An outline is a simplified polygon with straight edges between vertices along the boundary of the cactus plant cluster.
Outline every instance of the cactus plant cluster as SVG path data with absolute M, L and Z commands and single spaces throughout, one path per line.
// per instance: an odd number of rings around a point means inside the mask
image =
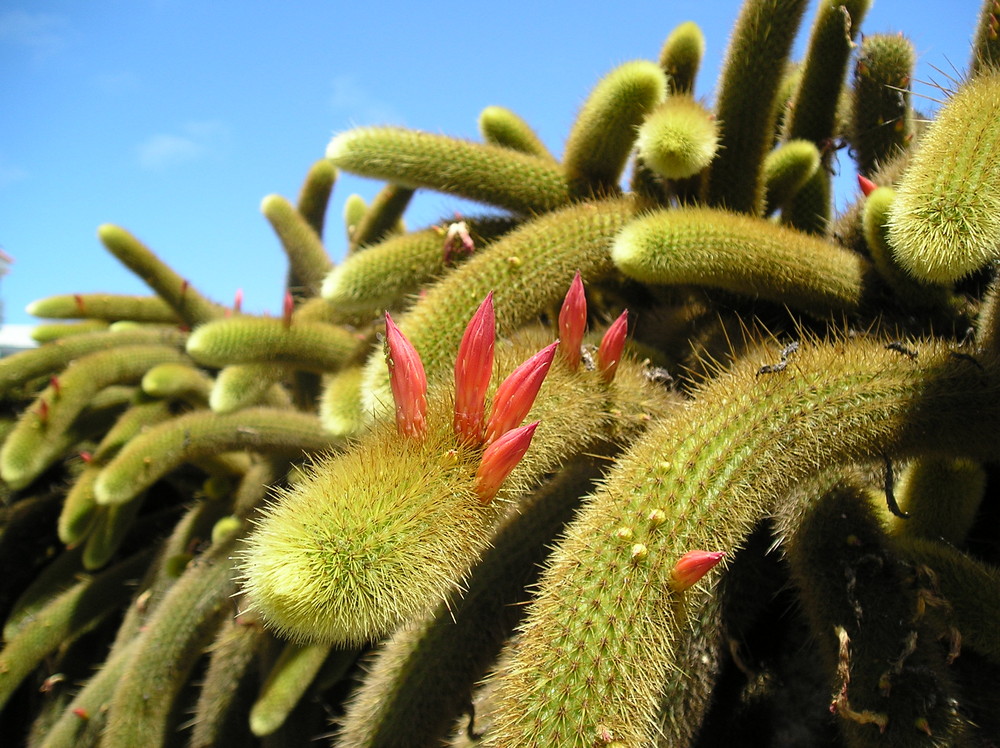
M 914 49 L 903 34 L 860 34 L 869 0 L 820 1 L 803 60 L 789 58 L 806 0 L 746 0 L 734 27 L 714 101 L 694 89 L 705 41 L 694 23 L 678 25 L 655 58 L 620 64 L 594 86 L 556 158 L 517 114 L 496 105 L 481 113 L 481 143 L 392 127 L 361 127 L 336 135 L 307 176 L 297 203 L 272 194 L 261 205 L 289 258 L 282 315 L 254 316 L 206 298 L 124 228 L 102 225 L 100 242 L 151 287 L 149 297 L 77 292 L 34 302 L 39 348 L 1 360 L 2 432 L 0 731 L 29 746 L 306 746 L 321 738 L 339 746 L 996 746 L 1000 740 L 1000 540 L 996 487 L 1000 437 L 1000 305 L 995 277 L 1000 233 L 1000 5 L 985 0 L 968 70 L 929 124 L 910 104 Z M 402 218 L 416 190 L 434 190 L 486 204 L 484 212 L 409 230 Z M 386 181 L 375 200 L 347 199 L 342 239 L 324 223 L 339 170 Z M 834 162 L 854 157 L 861 187 L 843 214 L 833 214 Z M 326 248 L 335 242 L 348 248 L 338 265 Z

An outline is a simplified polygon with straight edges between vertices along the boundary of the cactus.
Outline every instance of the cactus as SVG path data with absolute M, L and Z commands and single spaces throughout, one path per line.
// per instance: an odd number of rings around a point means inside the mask
M 995 264 L 999 222 L 997 3 L 984 1 L 968 73 L 918 139 L 909 93 L 914 49 L 903 35 L 860 34 L 869 1 L 820 2 L 803 60 L 789 59 L 805 0 L 744 0 L 713 100 L 694 91 L 706 41 L 690 21 L 669 32 L 657 58 L 613 66 L 583 101 L 559 158 L 520 115 L 497 104 L 481 112 L 481 143 L 394 127 L 362 127 L 338 134 L 308 171 L 297 200 L 269 194 L 260 205 L 287 258 L 283 309 L 268 317 L 210 300 L 123 227 L 100 226 L 101 243 L 150 287 L 149 296 L 59 292 L 32 304 L 40 347 L 0 360 L 0 490 L 0 618 L 0 731 L 16 745 L 307 745 L 323 734 L 339 745 L 710 746 L 794 740 L 807 745 L 992 745 L 1000 732 L 996 494 L 1000 412 L 1000 289 Z M 484 203 L 488 211 L 410 230 L 404 219 L 413 194 L 428 189 Z M 326 226 L 328 202 L 341 170 L 386 181 L 372 203 L 348 199 L 340 232 Z M 832 216 L 833 151 L 849 141 L 863 190 L 841 216 Z

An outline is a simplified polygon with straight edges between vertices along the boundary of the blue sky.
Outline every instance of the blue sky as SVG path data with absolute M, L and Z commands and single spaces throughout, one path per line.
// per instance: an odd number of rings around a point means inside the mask
M 707 50 L 696 94 L 710 100 L 739 2 L 735 0 L 663 0 L 620 3 L 508 2 L 504 4 L 384 1 L 375 3 L 154 0 L 6 0 L 0 9 L 0 245 L 15 261 L 0 284 L 5 323 L 35 322 L 23 309 L 29 301 L 52 294 L 101 291 L 142 294 L 148 290 L 104 250 L 94 234 L 100 223 L 116 223 L 132 231 L 195 286 L 220 302 L 230 303 L 237 289 L 243 289 L 246 312 L 280 312 L 285 257 L 258 207 L 263 196 L 275 192 L 295 200 L 303 177 L 334 133 L 359 124 L 394 124 L 475 139 L 477 114 L 487 105 L 506 105 L 528 120 L 554 153 L 559 153 L 575 113 L 596 80 L 619 63 L 638 58 L 655 59 L 667 34 L 680 22 L 694 20 L 706 34 Z M 866 33 L 904 31 L 919 51 L 918 80 L 947 82 L 943 71 L 966 68 L 980 0 L 955 0 L 947 4 L 877 0 L 862 27 Z M 335 189 L 327 221 L 326 244 L 335 259 L 343 254 L 342 205 L 349 194 L 374 195 L 380 184 L 342 174 Z M 446 195 L 419 194 L 406 216 L 409 226 L 424 226 L 462 206 Z M 816 3 L 804 19 L 799 49 L 805 45 Z M 917 82 L 915 92 L 936 95 L 935 89 Z

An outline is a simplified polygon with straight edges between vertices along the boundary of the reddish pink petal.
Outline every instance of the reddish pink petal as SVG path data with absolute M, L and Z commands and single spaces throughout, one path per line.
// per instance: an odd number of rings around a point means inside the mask
M 243 289 L 237 289 L 234 299 L 233 310 L 237 313 L 241 311 L 243 299 Z
M 861 190 L 866 197 L 870 195 L 878 186 L 871 180 L 859 174 L 857 178 Z
M 579 365 L 581 354 L 581 346 L 586 326 L 587 312 L 586 300 L 582 280 L 579 272 L 577 272 L 567 293 L 560 311 L 558 321 L 561 354 L 571 369 L 576 369 Z
M 559 342 L 556 341 L 540 351 L 523 363 L 509 375 L 499 387 L 494 395 L 491 413 L 486 426 L 485 443 L 489 444 L 511 429 L 519 425 L 528 414 L 552 362 Z
M 680 592 L 690 587 L 696 583 L 721 561 L 725 555 L 723 551 L 711 552 L 700 550 L 695 550 L 687 553 L 679 559 L 671 573 L 671 585 L 674 591 Z
M 475 491 L 481 502 L 486 505 L 493 499 L 504 481 L 521 460 L 529 447 L 533 434 L 539 423 L 537 421 L 530 424 L 509 430 L 488 446 L 484 452 L 475 478 Z
M 455 396 L 454 429 L 461 441 L 467 441 L 478 445 L 482 443 L 485 411 L 485 400 L 492 373 L 494 354 L 495 332 L 495 318 L 491 291 L 468 324 L 459 347 L 455 369 Z
M 426 417 L 427 405 L 426 400 L 427 380 L 421 360 L 416 350 L 394 323 L 390 315 L 386 312 L 386 360 L 389 371 L 390 383 L 396 407 L 395 413 L 398 432 L 408 437 L 422 438 L 427 431 Z
M 627 329 L 627 310 L 625 310 L 608 329 L 603 337 L 598 349 L 597 357 L 598 361 L 598 368 L 607 382 L 612 381 L 623 353 Z
M 285 328 L 290 328 L 292 321 L 292 316 L 294 309 L 294 298 L 290 292 L 286 291 L 283 299 L 282 318 Z

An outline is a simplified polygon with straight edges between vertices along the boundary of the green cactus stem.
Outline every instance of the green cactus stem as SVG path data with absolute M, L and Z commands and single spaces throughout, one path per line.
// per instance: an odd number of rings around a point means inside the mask
M 214 455 L 231 450 L 246 450 L 269 453 L 284 453 L 296 456 L 329 448 L 334 442 L 322 429 L 315 415 L 281 409 L 256 407 L 225 415 L 200 410 L 185 414 L 148 430 L 132 440 L 105 466 L 94 487 L 98 503 L 105 505 L 119 505 L 131 500 L 161 477 L 185 462 L 201 457 Z
M 349 330 L 329 323 L 292 319 L 290 324 L 283 319 L 247 316 L 236 316 L 202 325 L 192 333 L 187 342 L 187 350 L 190 356 L 203 365 L 219 367 L 247 363 L 277 364 L 317 373 L 337 370 L 353 355 L 358 345 L 358 338 Z
M 624 228 L 615 240 L 611 253 L 615 265 L 627 275 L 647 283 L 692 284 L 721 288 L 752 298 L 763 298 L 823 316 L 836 312 L 856 310 L 861 302 L 864 280 L 869 265 L 863 258 L 834 244 L 760 219 L 708 208 L 686 208 L 653 212 L 635 220 Z
M 142 280 L 190 327 L 224 315 L 226 309 L 201 295 L 186 281 L 160 260 L 156 255 L 125 229 L 109 224 L 104 224 L 97 229 L 100 240 L 111 253 Z
M 832 224 L 832 188 L 830 175 L 825 168 L 819 168 L 811 175 L 782 209 L 780 219 L 782 224 L 808 234 L 820 237 L 829 237 Z
M 237 537 L 232 536 L 224 542 L 217 544 L 191 564 L 170 589 L 141 632 L 133 657 L 122 673 L 109 704 L 103 742 L 108 745 L 162 745 L 171 729 L 169 721 L 174 701 L 223 616 L 231 610 L 232 553 Z
M 863 489 L 842 484 L 807 508 L 789 535 L 788 558 L 805 612 L 825 654 L 831 677 L 831 711 L 837 715 L 841 730 L 850 746 L 940 746 L 959 742 L 968 726 L 959 711 L 961 697 L 949 668 L 948 650 L 937 643 L 946 634 L 926 609 L 935 604 L 928 578 L 901 561 L 891 548 L 878 515 Z
M 941 540 L 959 547 L 963 544 L 980 508 L 985 494 L 987 475 L 982 465 L 970 459 L 927 456 L 910 461 L 898 477 L 894 490 L 899 509 L 904 516 L 892 515 L 887 518 L 889 530 L 893 535 L 925 538 L 931 540 Z
M 285 367 L 261 363 L 259 364 L 236 364 L 224 367 L 217 375 L 209 395 L 208 402 L 210 408 L 217 413 L 230 413 L 256 405 L 268 405 L 274 407 L 291 407 L 291 399 L 280 384 L 287 371 Z
M 187 340 L 187 333 L 176 329 L 155 328 L 92 332 L 69 337 L 34 349 L 19 352 L 0 360 L 0 393 L 7 394 L 37 378 L 58 373 L 79 357 L 119 346 L 144 345 L 166 345 L 181 349 Z
M 498 106 L 489 106 L 482 110 L 478 119 L 478 128 L 485 141 L 492 144 L 554 161 L 554 157 L 535 132 L 525 120 L 511 110 Z
M 765 187 L 765 203 L 764 214 L 768 215 L 781 207 L 804 186 L 821 165 L 821 156 L 815 144 L 810 141 L 802 139 L 792 139 L 780 145 L 768 154 L 763 164 L 763 176 Z
M 409 744 L 430 745 L 441 739 L 468 699 L 473 683 L 478 679 L 524 612 L 525 587 L 534 581 L 547 552 L 546 546 L 572 515 L 584 493 L 607 465 L 603 457 L 578 460 L 521 502 L 516 513 L 509 514 L 475 568 L 464 590 L 438 605 L 430 615 L 398 630 L 365 666 L 365 678 L 349 700 L 336 743 L 344 748 Z M 449 690 L 436 687 L 441 683 L 451 683 Z
M 37 575 L 11 606 L 3 627 L 3 641 L 10 641 L 28 624 L 37 617 L 39 611 L 52 599 L 80 581 L 79 575 L 83 572 L 81 559 L 82 549 L 77 548 L 63 551 Z
M 91 578 L 85 578 L 50 601 L 6 643 L 0 653 L 0 709 L 7 702 L 24 679 L 34 669 L 51 653 L 68 641 L 72 641 L 95 626 L 127 600 L 131 593 L 130 583 L 142 570 L 149 561 L 149 551 L 141 551 L 100 574 Z
M 348 657 L 352 662 L 357 656 L 355 651 L 331 652 L 330 644 L 301 644 L 288 641 L 271 669 L 249 714 L 251 732 L 258 737 L 270 735 L 281 727 L 312 683 L 329 657 Z
M 308 172 L 299 193 L 296 205 L 298 211 L 305 219 L 316 235 L 323 238 L 325 218 L 330 196 L 338 176 L 337 170 L 327 159 L 323 158 L 314 163 Z
M 785 125 L 786 137 L 806 139 L 819 145 L 834 137 L 837 105 L 847 72 L 849 59 L 854 46 L 853 40 L 860 34 L 861 23 L 871 4 L 871 0 L 822 0 L 819 5 L 810 37 L 799 84 Z
M 351 254 L 327 275 L 322 286 L 322 297 L 332 305 L 338 314 L 375 316 L 410 300 L 418 290 L 442 275 L 451 267 L 465 261 L 470 255 L 446 252 L 448 222 L 421 230 L 391 237 L 365 248 L 364 252 Z M 484 216 L 464 219 L 475 248 L 474 253 L 512 229 L 516 222 L 509 218 Z
M 209 662 L 195 709 L 190 744 L 193 748 L 210 748 L 222 744 L 225 740 L 250 742 L 252 738 L 247 716 L 257 690 L 256 679 L 252 677 L 258 666 L 258 659 L 271 638 L 251 616 L 240 615 L 223 620 L 212 644 Z
M 85 320 L 66 323 L 51 323 L 34 325 L 31 330 L 31 337 L 36 343 L 43 344 L 82 334 L 104 331 L 109 330 L 109 323 L 103 320 Z
M 212 379 L 202 371 L 189 364 L 181 363 L 169 363 L 154 366 L 147 371 L 140 383 L 143 392 L 153 398 L 181 400 L 194 407 L 205 407 L 212 387 Z
M 705 39 L 702 31 L 696 23 L 689 21 L 676 26 L 668 36 L 661 49 L 658 60 L 667 77 L 669 95 L 693 95 L 695 81 L 705 50 Z
M 910 146 L 915 133 L 914 117 L 910 101 L 910 87 L 915 65 L 916 54 L 912 42 L 900 34 L 870 34 L 861 39 L 859 55 L 855 64 L 851 120 L 848 136 L 854 152 L 859 174 L 871 177 L 881 165 L 889 163 Z
M 169 324 L 179 322 L 179 318 L 174 310 L 161 298 L 156 296 L 122 295 L 89 293 L 91 294 L 66 294 L 39 299 L 29 304 L 26 308 L 27 313 L 40 318 L 75 319 L 86 319 L 106 321 L 128 320 L 138 322 L 151 322 Z
M 403 230 L 402 217 L 414 194 L 414 189 L 394 184 L 388 184 L 379 191 L 360 216 L 349 236 L 348 255 L 360 248 L 380 242 Z
M 969 73 L 970 77 L 982 74 L 989 74 L 1000 68 L 1000 11 L 993 0 L 983 0 L 973 41 L 972 56 L 969 67 Z
M 636 60 L 617 67 L 599 81 L 579 112 L 567 138 L 563 158 L 563 165 L 573 193 L 576 197 L 613 196 L 620 192 L 618 184 L 636 138 L 636 130 L 643 120 L 666 96 L 666 76 L 658 65 L 650 61 Z
M 626 452 L 571 526 L 541 581 L 539 594 L 517 641 L 514 657 L 499 686 L 496 730 L 485 745 L 590 745 L 605 734 L 625 745 L 649 745 L 655 727 L 662 684 L 676 664 L 677 596 L 667 591 L 674 562 L 692 548 L 732 549 L 741 544 L 756 520 L 797 482 L 827 467 L 881 453 L 902 454 L 927 449 L 987 456 L 995 450 L 990 436 L 1000 412 L 994 370 L 952 356 L 946 346 L 930 341 L 915 344 L 920 358 L 913 361 L 885 348 L 881 341 L 862 338 L 800 347 L 794 365 L 780 370 L 767 369 L 775 355 L 757 352 L 698 389 L 688 406 L 653 427 Z
M 890 214 L 897 193 L 890 187 L 878 187 L 866 197 L 862 211 L 862 229 L 872 262 L 884 282 L 890 286 L 896 299 L 904 305 L 919 310 L 944 310 L 957 308 L 957 302 L 950 288 L 937 284 L 922 282 L 914 278 L 901 267 L 892 252 L 888 237 Z
M 323 278 L 332 267 L 333 263 L 327 252 L 319 235 L 302 213 L 286 199 L 279 195 L 272 194 L 264 198 L 261 204 L 261 211 L 269 222 L 279 238 L 289 262 L 288 278 L 286 284 L 287 288 L 296 296 L 307 297 L 316 295 Z
M 327 149 L 327 156 L 338 168 L 364 176 L 382 179 L 410 188 L 425 187 L 508 209 L 516 213 L 529 214 L 560 208 L 570 200 L 569 187 L 558 166 L 547 160 L 501 147 L 481 144 L 440 135 L 389 127 L 368 127 L 348 131 L 334 137 Z
M 894 541 L 900 555 L 914 563 L 927 565 L 933 575 L 932 583 L 937 586 L 935 590 L 949 604 L 954 624 L 962 638 L 962 648 L 969 648 L 988 658 L 995 665 L 1000 665 L 1000 634 L 995 626 L 992 613 L 1000 601 L 1000 569 L 976 559 L 947 543 L 914 535 L 904 537 L 896 536 Z M 940 607 L 948 613 L 947 607 L 939 603 Z
M 364 377 L 364 367 L 355 366 L 342 369 L 327 378 L 319 404 L 319 416 L 324 429 L 333 436 L 342 438 L 354 436 L 361 431 L 368 422 L 362 410 L 361 388 Z
M 969 81 L 944 105 L 921 139 L 920 144 L 897 187 L 896 197 L 890 210 L 888 240 L 900 265 L 915 277 L 926 282 L 950 283 L 976 270 L 997 257 L 997 237 L 1000 233 L 1000 73 L 980 76 Z
M 707 205 L 758 215 L 763 211 L 764 192 L 762 166 L 765 155 L 771 149 L 777 111 L 779 84 L 807 2 L 803 0 L 748 0 L 743 5 L 731 37 L 720 81 L 716 112 L 721 128 L 720 148 L 709 172 L 705 196 Z
M 38 744 L 38 748 L 88 748 L 99 744 L 106 719 L 107 706 L 122 674 L 137 648 L 138 640 L 134 639 L 121 649 L 109 656 L 98 671 L 76 695 L 58 720 L 48 729 L 43 741 Z
M 150 367 L 162 363 L 183 361 L 185 356 L 174 349 L 164 346 L 123 346 L 112 350 L 89 354 L 78 359 L 36 397 L 35 402 L 21 415 L 18 424 L 0 449 L 0 476 L 12 486 L 25 487 L 60 456 L 60 443 L 58 437 L 66 432 L 84 409 L 91 404 L 96 393 L 110 385 L 139 380 Z

